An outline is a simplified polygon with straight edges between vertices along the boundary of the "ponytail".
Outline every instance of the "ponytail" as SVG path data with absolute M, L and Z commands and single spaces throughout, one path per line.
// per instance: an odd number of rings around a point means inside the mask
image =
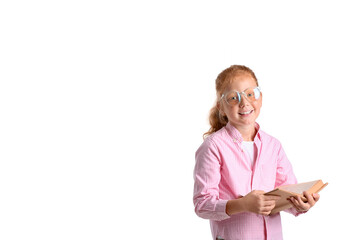
M 208 132 L 204 133 L 203 135 L 203 139 L 204 139 L 213 133 L 219 130 L 228 124 L 228 120 L 227 116 L 222 116 L 216 104 L 210 111 L 209 118 L 209 122 L 211 126 L 211 127 Z

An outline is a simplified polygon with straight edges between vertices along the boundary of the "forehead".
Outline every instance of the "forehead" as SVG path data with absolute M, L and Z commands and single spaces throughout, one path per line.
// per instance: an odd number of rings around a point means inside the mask
M 225 88 L 225 93 L 226 91 L 230 91 L 232 90 L 240 92 L 246 90 L 247 88 L 256 87 L 257 85 L 256 81 L 251 75 L 247 73 L 242 73 L 244 74 L 240 74 L 232 78 L 228 81 L 227 80 L 227 84 Z

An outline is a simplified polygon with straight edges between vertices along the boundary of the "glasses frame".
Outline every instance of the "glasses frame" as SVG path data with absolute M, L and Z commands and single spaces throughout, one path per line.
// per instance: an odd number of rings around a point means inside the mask
M 257 87 L 252 87 L 248 88 L 241 92 L 236 91 L 234 90 L 230 91 L 225 94 L 222 95 L 220 99 L 220 100 L 224 99 L 227 105 L 232 106 L 226 99 L 226 97 L 229 93 L 234 92 L 236 92 L 238 97 L 238 103 L 242 102 L 241 101 L 241 97 L 242 99 L 241 95 L 243 94 L 248 101 L 250 102 L 250 101 L 247 96 L 245 92 L 245 91 L 249 89 L 254 89 L 252 90 L 258 89 L 261 95 L 261 89 L 258 85 Z M 257 101 L 259 98 L 256 99 L 256 100 Z

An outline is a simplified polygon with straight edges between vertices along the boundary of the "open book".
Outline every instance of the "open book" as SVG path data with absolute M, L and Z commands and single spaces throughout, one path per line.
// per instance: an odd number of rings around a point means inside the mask
M 293 206 L 290 201 L 291 200 L 287 200 L 292 196 L 300 196 L 303 201 L 305 202 L 307 201 L 303 194 L 304 191 L 306 191 L 310 194 L 317 193 L 321 191 L 322 189 L 328 185 L 328 183 L 323 184 L 322 180 L 317 180 L 315 181 L 307 182 L 303 183 L 287 185 L 282 186 L 275 189 L 269 192 L 265 193 L 265 195 L 274 195 L 281 196 L 281 199 L 276 202 L 276 206 L 275 207 L 271 212 L 271 214 L 273 214 L 292 207 Z

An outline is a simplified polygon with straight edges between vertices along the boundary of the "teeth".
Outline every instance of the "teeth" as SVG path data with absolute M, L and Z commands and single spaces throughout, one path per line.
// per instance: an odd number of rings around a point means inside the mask
M 251 110 L 247 112 L 242 112 L 239 114 L 246 115 L 244 114 L 249 114 L 253 111 Z

